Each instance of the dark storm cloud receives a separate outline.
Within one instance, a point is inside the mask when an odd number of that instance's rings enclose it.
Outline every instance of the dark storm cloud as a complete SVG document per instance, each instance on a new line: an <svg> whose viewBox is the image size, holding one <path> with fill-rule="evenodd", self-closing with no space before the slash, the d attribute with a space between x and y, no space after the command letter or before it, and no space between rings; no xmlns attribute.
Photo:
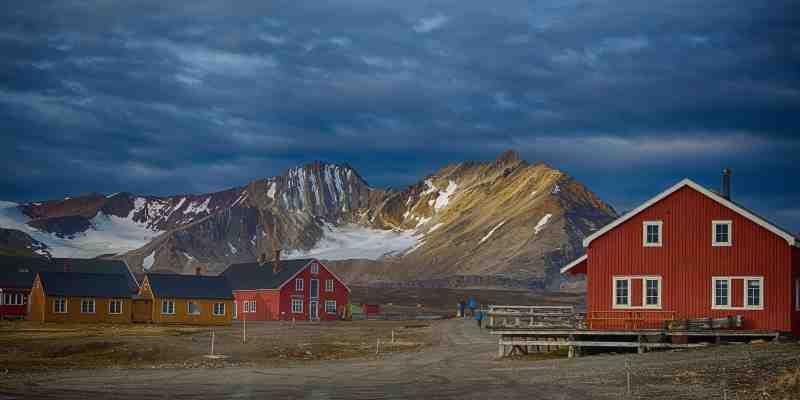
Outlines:
<svg viewBox="0 0 800 400"><path fill-rule="evenodd" d="M800 190L790 177L798 175L800 88L800 14L791 1L667 1L506 1L494 4L481 1L387 2L344 0L323 2L161 2L58 1L16 3L0 11L0 119L4 122L0 198L22 201L93 191L110 192L124 190L156 194L218 190L277 173L289 166L315 159L352 163L374 185L404 186L449 161L488 159L507 148L517 148L530 161L543 160L574 175L622 210L687 175L714 187L721 166L733 166L739 199L800 231Z"/></svg>

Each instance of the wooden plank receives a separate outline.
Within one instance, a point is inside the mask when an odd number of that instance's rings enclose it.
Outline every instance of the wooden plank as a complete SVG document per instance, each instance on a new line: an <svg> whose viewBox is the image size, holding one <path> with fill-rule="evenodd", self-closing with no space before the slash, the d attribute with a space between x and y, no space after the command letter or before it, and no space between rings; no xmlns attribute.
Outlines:
<svg viewBox="0 0 800 400"><path fill-rule="evenodd" d="M761 337L773 337L780 334L776 332L733 331L706 331L702 332L692 331L670 331L654 330L620 331L588 330L540 329L533 330L525 329L513 330L506 329L502 330L493 330L489 333L496 335L533 336L560 336L577 335L618 336L636 336L640 335L655 336L665 335L670 336L704 336L713 337L718 336Z"/></svg>
<svg viewBox="0 0 800 400"><path fill-rule="evenodd" d="M636 348L640 347L655 348L691 348L704 347L708 344L684 344L662 343L616 342L590 341L582 341L578 340L572 341L567 340L557 342L538 340L501 340L501 345L510 346L543 345L564 346L587 347L613 347Z"/></svg>

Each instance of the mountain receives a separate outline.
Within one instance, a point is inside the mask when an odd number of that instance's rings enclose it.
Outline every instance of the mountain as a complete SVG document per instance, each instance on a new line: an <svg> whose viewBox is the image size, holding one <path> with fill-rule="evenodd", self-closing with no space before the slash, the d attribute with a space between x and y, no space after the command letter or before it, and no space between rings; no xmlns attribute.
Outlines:
<svg viewBox="0 0 800 400"><path fill-rule="evenodd" d="M44 250L56 257L89 257L104 256L124 259L134 270L218 273L231 262L251 261L260 255L272 255L274 248L282 248L287 258L309 256L332 261L335 269L349 281L362 284L463 286L468 285L490 286L494 285L557 286L560 280L558 267L582 252L581 239L615 218L615 211L580 183L560 171L542 163L530 165L513 152L506 152L492 162L465 162L448 165L403 190L373 188L350 166L316 162L289 169L279 176L254 181L244 186L208 194L159 197L119 193L110 195L88 194L77 197L24 204L0 203L0 227L14 229L47 246Z"/></svg>

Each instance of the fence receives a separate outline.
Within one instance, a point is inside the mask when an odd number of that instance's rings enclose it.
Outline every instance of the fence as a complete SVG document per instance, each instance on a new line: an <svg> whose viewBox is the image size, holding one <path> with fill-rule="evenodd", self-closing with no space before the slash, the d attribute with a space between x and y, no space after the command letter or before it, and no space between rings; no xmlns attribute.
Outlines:
<svg viewBox="0 0 800 400"><path fill-rule="evenodd" d="M589 329L610 330L632 330L655 329L664 329L669 321L674 321L676 314L674 311L632 311L596 311L588 313L587 324Z"/></svg>
<svg viewBox="0 0 800 400"><path fill-rule="evenodd" d="M575 329L581 326L583 318L581 314L575 313L574 308L570 306L516 306L490 305L486 313L487 319L487 327L491 329Z"/></svg>

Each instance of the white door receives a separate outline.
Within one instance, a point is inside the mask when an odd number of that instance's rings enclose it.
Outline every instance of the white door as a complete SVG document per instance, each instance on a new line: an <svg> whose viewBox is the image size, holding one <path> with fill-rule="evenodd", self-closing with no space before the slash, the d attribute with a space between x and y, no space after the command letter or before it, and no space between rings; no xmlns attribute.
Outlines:
<svg viewBox="0 0 800 400"><path fill-rule="evenodd" d="M309 304L309 319L312 320L318 320L318 301L310 301Z"/></svg>

